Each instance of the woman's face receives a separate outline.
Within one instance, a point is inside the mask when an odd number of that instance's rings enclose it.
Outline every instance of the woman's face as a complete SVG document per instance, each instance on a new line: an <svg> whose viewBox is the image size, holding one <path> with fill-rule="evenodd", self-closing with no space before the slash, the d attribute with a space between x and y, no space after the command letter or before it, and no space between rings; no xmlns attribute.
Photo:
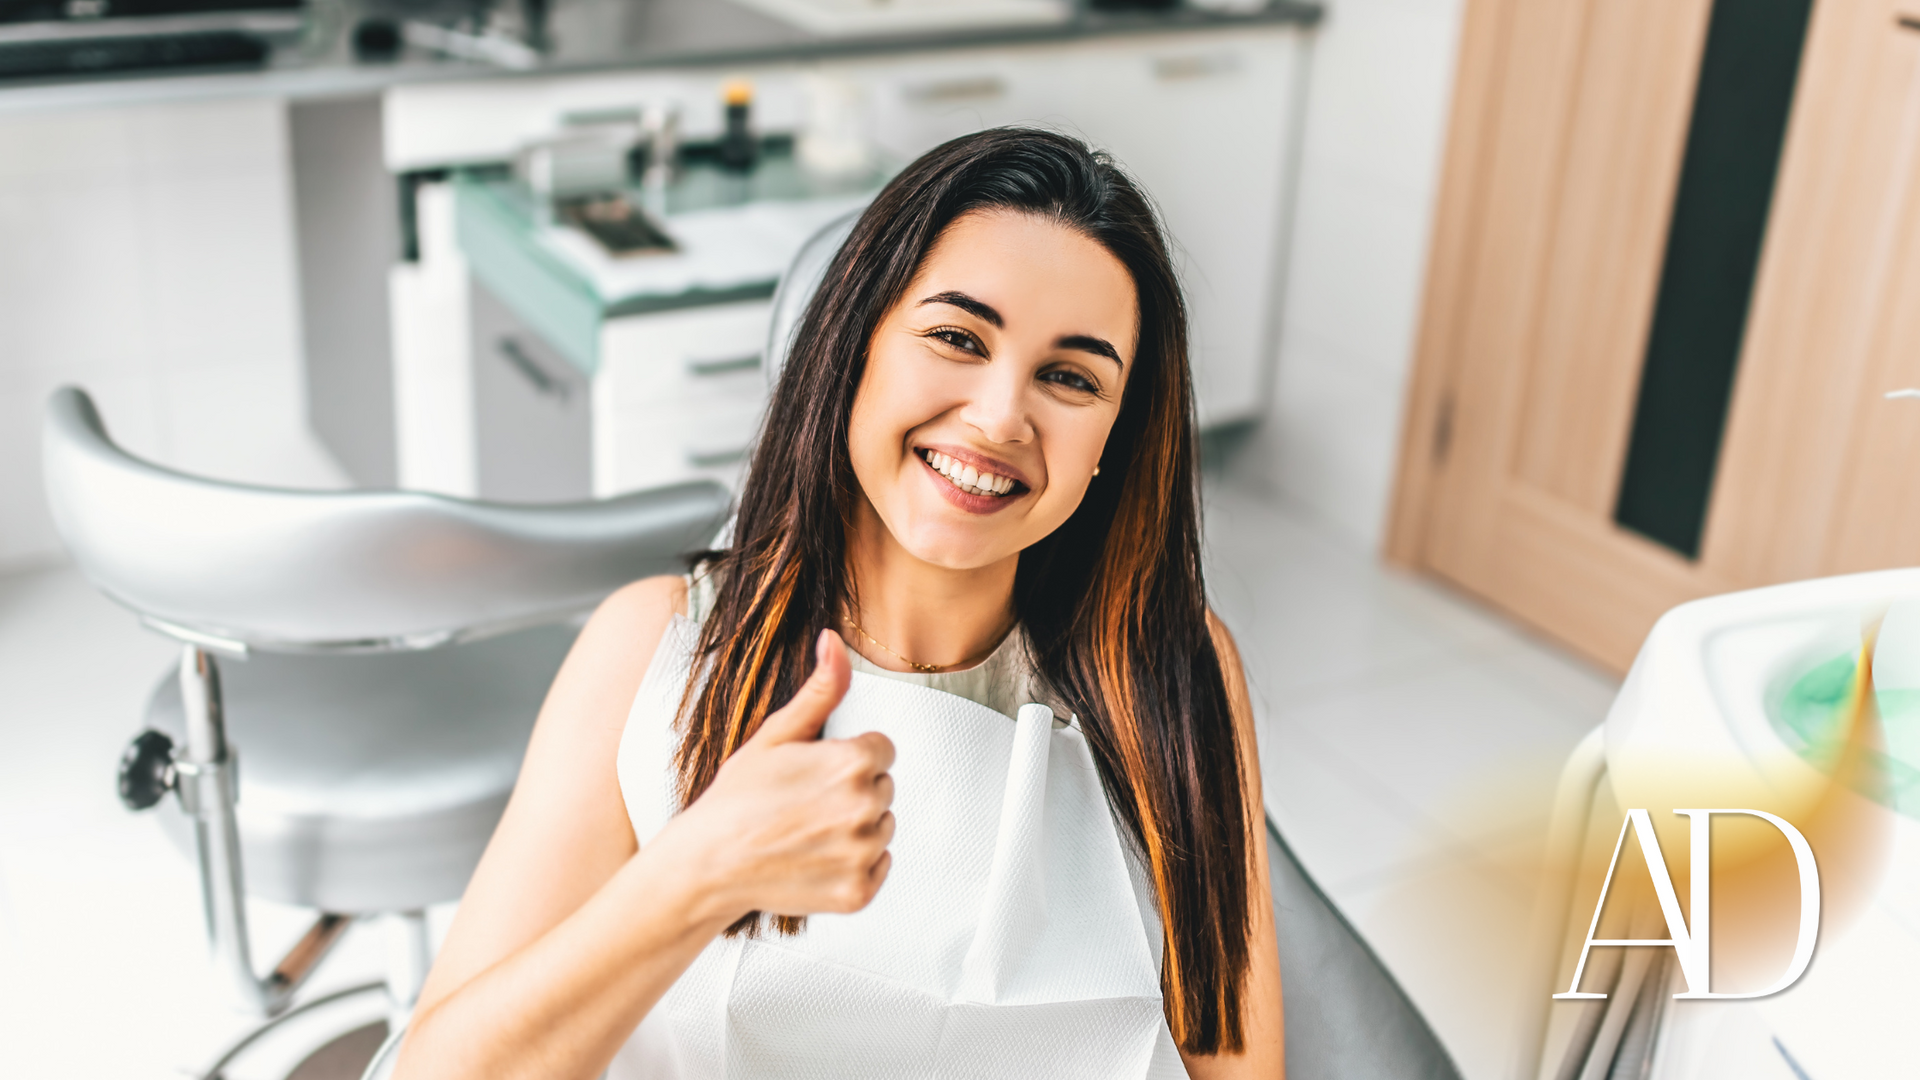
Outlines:
<svg viewBox="0 0 1920 1080"><path fill-rule="evenodd" d="M1136 350L1138 319L1135 290L1125 267L1100 244L1047 218L1011 211L986 211L964 215L946 228L898 304L884 316L871 338L865 371L852 408L849 437L852 466L866 499L899 546L923 561L954 569L975 569L1006 559L1048 535L1069 517L1083 498L1119 408Z"/></svg>

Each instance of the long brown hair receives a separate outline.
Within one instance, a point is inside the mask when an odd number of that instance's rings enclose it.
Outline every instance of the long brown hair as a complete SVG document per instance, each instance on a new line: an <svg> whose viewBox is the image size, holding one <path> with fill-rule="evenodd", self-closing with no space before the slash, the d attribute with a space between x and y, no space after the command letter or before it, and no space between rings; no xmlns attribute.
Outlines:
<svg viewBox="0 0 1920 1080"><path fill-rule="evenodd" d="M996 129L961 137L928 152L889 183L860 218L803 315L754 452L729 548L703 555L717 585L716 601L701 630L676 762L683 806L704 792L723 763L804 682L818 630L838 624L848 596L847 535L859 492L849 455L848 426L870 339L947 225L972 210L1007 209L1044 216L1099 242L1129 270L1140 317L1137 356L1095 480L1068 521L1020 554L1012 601L1030 639L1038 675L1080 719L1112 808L1131 836L1153 880L1166 931L1161 978L1171 1032L1186 1051L1203 1055L1242 1048L1241 1002L1248 963L1250 840L1244 805L1241 755L1219 659L1209 630L1199 553L1196 453L1184 303L1153 208L1112 159L1071 138L1040 130ZM754 912L727 931L753 933L761 920ZM779 932L796 932L800 918L776 917Z"/></svg>

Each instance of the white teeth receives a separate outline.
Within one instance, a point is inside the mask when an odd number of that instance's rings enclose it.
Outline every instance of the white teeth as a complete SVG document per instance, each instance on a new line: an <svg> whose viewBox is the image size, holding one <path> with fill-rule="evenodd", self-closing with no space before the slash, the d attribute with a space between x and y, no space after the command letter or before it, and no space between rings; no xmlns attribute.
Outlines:
<svg viewBox="0 0 1920 1080"><path fill-rule="evenodd" d="M927 450L925 461L962 490L976 495L1006 495L1016 484L1013 479L979 471L973 466L964 464L943 453Z"/></svg>

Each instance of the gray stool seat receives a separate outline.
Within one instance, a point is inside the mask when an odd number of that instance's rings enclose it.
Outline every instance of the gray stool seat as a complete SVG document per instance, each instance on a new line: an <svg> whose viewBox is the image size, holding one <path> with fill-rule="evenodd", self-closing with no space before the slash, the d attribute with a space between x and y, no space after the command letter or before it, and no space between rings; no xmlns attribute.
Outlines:
<svg viewBox="0 0 1920 1080"><path fill-rule="evenodd" d="M267 899L344 914L413 910L459 898L507 802L542 698L577 632L561 625L420 653L302 656L262 653L220 669L226 725L240 758L237 816L249 892ZM146 725L185 742L179 679L169 671L151 694ZM171 801L159 808L165 832L190 854L195 844L192 818Z"/></svg>
<svg viewBox="0 0 1920 1080"><path fill-rule="evenodd" d="M1460 1074L1433 1031L1371 948L1306 872L1269 818L1267 824L1267 841L1276 930L1283 985L1286 1070L1289 1080L1344 1080L1351 1077L1390 1080L1460 1080Z"/></svg>

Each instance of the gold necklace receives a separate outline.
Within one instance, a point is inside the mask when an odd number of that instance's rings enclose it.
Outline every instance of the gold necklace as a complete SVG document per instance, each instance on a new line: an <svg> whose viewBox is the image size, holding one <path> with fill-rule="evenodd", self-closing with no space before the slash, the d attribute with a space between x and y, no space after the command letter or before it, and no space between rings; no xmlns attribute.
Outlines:
<svg viewBox="0 0 1920 1080"><path fill-rule="evenodd" d="M855 622L850 614L843 614L843 618L848 625L871 643L919 673L939 673L948 669L961 667L986 658L998 647L999 640L1004 640L1005 634L1001 634L993 647L978 655L947 664L923 664L904 657L880 641Z"/></svg>

